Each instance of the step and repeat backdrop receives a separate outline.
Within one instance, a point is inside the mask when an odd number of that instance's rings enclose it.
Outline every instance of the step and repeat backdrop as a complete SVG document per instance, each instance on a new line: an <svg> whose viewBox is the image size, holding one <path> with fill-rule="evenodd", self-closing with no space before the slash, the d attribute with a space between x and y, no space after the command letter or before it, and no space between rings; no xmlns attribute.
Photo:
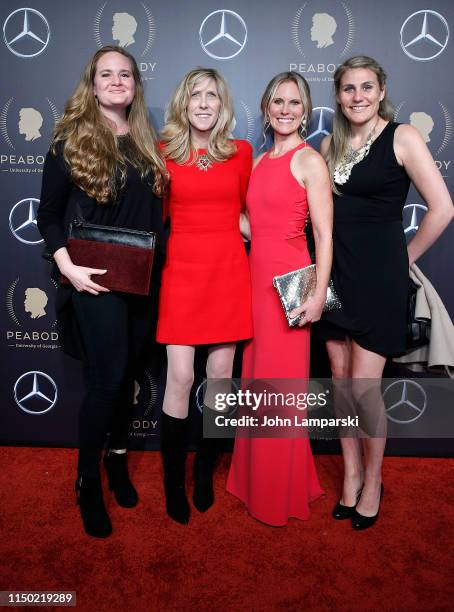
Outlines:
<svg viewBox="0 0 454 612"><path fill-rule="evenodd" d="M155 129L162 128L166 104L181 76L196 66L217 67L227 78L235 100L234 136L249 140L257 153L263 141L258 103L270 77L283 70L296 70L309 81L315 109L307 141L317 148L322 137L330 132L333 113L333 74L337 65L352 55L365 54L375 57L388 72L388 86L397 121L411 123L422 133L448 186L453 194L453 142L454 83L452 78L454 5L450 0L403 0L399 2L366 0L299 0L273 1L161 0L40 0L3 0L0 9L2 86L0 92L0 140L1 208L0 237L1 337L0 442L69 446L77 444L77 412L85 384L82 364L64 355L60 348L54 312L56 286L50 277L50 267L42 258L43 243L36 224L43 164L53 129L88 59L98 47L108 44L122 45L136 57L146 87L146 99ZM150 340L149 358L137 375L131 429L131 445L137 448L156 448L159 443L159 413L165 379L162 349L157 351ZM453 256L454 225L418 263L440 294L452 318L454 314ZM406 237L411 240L427 209L419 194L412 188L404 210L403 221ZM202 399L196 382L192 410L197 414ZM203 354L196 363L199 377L203 377Z"/></svg>

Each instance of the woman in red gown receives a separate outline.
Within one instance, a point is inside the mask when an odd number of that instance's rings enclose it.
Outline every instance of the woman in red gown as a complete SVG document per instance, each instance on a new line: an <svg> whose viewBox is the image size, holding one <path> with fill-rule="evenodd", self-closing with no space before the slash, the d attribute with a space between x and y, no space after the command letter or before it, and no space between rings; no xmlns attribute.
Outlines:
<svg viewBox="0 0 454 612"><path fill-rule="evenodd" d="M239 224L252 164L252 149L248 142L229 138L233 115L233 109L225 79L214 69L197 69L188 73L180 83L170 103L162 137L164 153L170 178L168 199L171 229L161 287L157 339L167 345L168 367L163 409L161 436L167 513L179 523L189 522L190 510L185 491L186 436L189 397L194 378L194 354L196 345L208 345L207 379L231 379L236 341L252 337L250 273ZM212 475L216 454L216 440L201 439L194 463L194 504L199 511L206 511L214 501Z"/></svg>
<svg viewBox="0 0 454 612"><path fill-rule="evenodd" d="M286 72L273 77L264 94L261 104L266 129L271 127L274 138L272 149L256 158L250 181L247 198L251 235L250 269L251 273L254 338L246 344L243 356L242 379L272 378L307 379L309 375L310 323L320 318L326 295L332 259L332 197L327 167L321 156L305 143L304 136L312 108L309 89L305 79L295 72ZM285 525L289 517L309 519L309 503L322 493L317 477L308 438L303 432L303 437L237 438L227 485L228 490L242 500L253 517L274 526ZM272 278L311 264L304 229L309 210L314 232L317 262L317 284L315 292L292 316L303 313L298 328L289 328L277 294L272 285Z"/></svg>

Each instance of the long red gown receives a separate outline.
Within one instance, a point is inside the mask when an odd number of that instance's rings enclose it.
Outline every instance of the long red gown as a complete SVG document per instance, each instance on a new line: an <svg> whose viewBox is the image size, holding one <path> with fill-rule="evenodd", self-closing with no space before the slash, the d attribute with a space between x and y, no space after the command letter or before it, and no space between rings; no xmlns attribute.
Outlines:
<svg viewBox="0 0 454 612"><path fill-rule="evenodd" d="M167 168L170 174L169 210L171 226L170 236L167 247L167 257L162 276L157 334L157 341L166 344L189 345L226 343L249 338L253 335L252 322L250 276L246 252L239 228L239 215L244 203L252 164L252 149L248 141L236 140L237 152L225 162L214 163L206 170L200 169L194 164L179 164L167 159ZM199 155L206 151L199 149Z"/></svg>
<svg viewBox="0 0 454 612"><path fill-rule="evenodd" d="M246 344L243 356L242 378L287 378L300 379L309 377L310 331L307 326L303 328L289 328L277 294L272 285L272 278L311 264L303 228L308 210L306 191L294 178L290 169L290 162L295 151L307 145L302 144L278 158L270 158L267 153L252 172L247 196L252 238L249 260L251 273L254 338ZM254 518L274 526L286 525L289 517L309 519L309 503L323 493L316 474L309 439L304 437L280 438L236 438L235 445L226 489L243 501Z"/></svg>

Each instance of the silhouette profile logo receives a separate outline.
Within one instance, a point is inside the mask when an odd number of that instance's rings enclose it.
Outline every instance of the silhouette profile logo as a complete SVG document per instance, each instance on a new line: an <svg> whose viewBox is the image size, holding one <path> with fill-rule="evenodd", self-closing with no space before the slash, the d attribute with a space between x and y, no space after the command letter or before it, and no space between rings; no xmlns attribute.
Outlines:
<svg viewBox="0 0 454 612"><path fill-rule="evenodd" d="M410 114L410 124L416 128L420 133L425 142L426 143L430 142L430 134L432 131L434 126L434 122L431 116L424 112L414 112Z"/></svg>
<svg viewBox="0 0 454 612"><path fill-rule="evenodd" d="M55 406L58 396L57 387L53 379L44 372L36 371L31 371L25 373L18 378L14 386L14 398L19 408L28 414L35 415L40 415L48 412Z"/></svg>
<svg viewBox="0 0 454 612"><path fill-rule="evenodd" d="M383 399L385 403L387 416L388 420L398 424L409 424L414 422L420 418L425 411L427 406L427 396L425 391L421 385L413 380L397 380L390 384L384 392Z"/></svg>
<svg viewBox="0 0 454 612"><path fill-rule="evenodd" d="M404 224L404 230L405 234L413 235L419 228L421 221L428 209L425 205L416 203L417 204L408 204L404 206L403 214Z"/></svg>
<svg viewBox="0 0 454 612"><path fill-rule="evenodd" d="M42 131L46 132L50 132L54 125L60 118L59 112L54 102L50 99L46 98L44 103L39 110L37 108L23 105L12 96L6 102L0 112L0 134L7 145L14 150L19 146L23 146L24 142L32 142L42 138Z"/></svg>
<svg viewBox="0 0 454 612"><path fill-rule="evenodd" d="M437 102L433 101L430 108L430 113L420 111L411 113L407 110L408 102L404 101L396 105L394 117L395 121L400 122L410 122L421 134L426 143L430 143L430 147L433 155L439 156L447 148L453 137L454 126L452 117L449 108L441 101ZM438 156L434 159L440 159Z"/></svg>
<svg viewBox="0 0 454 612"><path fill-rule="evenodd" d="M29 108L21 108L19 112L19 120L18 124L19 134L24 135L26 141L32 141L41 137L41 132L40 132L43 122L43 117L39 111L31 107Z"/></svg>
<svg viewBox="0 0 454 612"><path fill-rule="evenodd" d="M245 47L247 40L247 27L243 18L238 14L230 10L216 10L209 14L203 21L200 27L199 34L199 38L201 46L205 53L214 59L223 60L231 59L239 54Z"/></svg>
<svg viewBox="0 0 454 612"><path fill-rule="evenodd" d="M30 314L30 318L33 319L41 318L47 314L45 310L48 302L48 298L46 293L42 290L38 288L27 288L25 291L25 295L24 306L25 312Z"/></svg>
<svg viewBox="0 0 454 612"><path fill-rule="evenodd" d="M313 0L308 0L298 8L292 20L291 27L291 37L299 53L305 57L307 53L307 49L309 38L319 50L327 48L334 61L336 56L343 57L349 53L354 43L356 28L354 16L347 3L343 1L338 3L330 2L329 8L330 13L324 12L320 2Z"/></svg>
<svg viewBox="0 0 454 612"><path fill-rule="evenodd" d="M112 36L114 40L118 40L119 47L126 47L134 43L135 41L134 35L137 29L137 22L135 17L125 12L121 13L114 13L113 18Z"/></svg>
<svg viewBox="0 0 454 612"><path fill-rule="evenodd" d="M133 5L141 13L133 15L127 12L119 12L108 13L109 0L105 0L99 7L95 15L93 23L93 33L96 45L100 48L107 44L112 44L112 40L122 47L127 47L134 44L136 49L135 54L139 53L138 48L142 48L141 57L145 56L150 50L154 42L156 30L155 19L149 7L143 1L135 2L131 0L127 3L128 9Z"/></svg>
<svg viewBox="0 0 454 612"><path fill-rule="evenodd" d="M6 308L10 318L18 327L26 326L30 326L30 320L37 321L41 324L54 328L56 325L56 319L49 321L49 314L54 309L49 309L49 301L55 299L55 291L58 286L57 282L53 279L49 279L48 283L40 286L41 287L32 286L29 280L24 281L18 276L9 286L6 292L5 301Z"/></svg>
<svg viewBox="0 0 454 612"><path fill-rule="evenodd" d="M334 44L333 36L337 28L337 22L332 16L326 13L315 13L312 18L311 40L317 43L317 48L324 48Z"/></svg>
<svg viewBox="0 0 454 612"><path fill-rule="evenodd" d="M10 52L19 57L26 58L34 57L42 53L48 45L50 38L50 28L47 20L42 13L32 8L19 8L11 13L6 19L3 26L3 35L5 43Z"/></svg>
<svg viewBox="0 0 454 612"><path fill-rule="evenodd" d="M39 199L33 198L26 198L16 203L11 210L9 217L9 224L10 230L16 239L25 244L33 245L42 243L43 239L41 236L37 227L36 213L39 205Z"/></svg>
<svg viewBox="0 0 454 612"><path fill-rule="evenodd" d="M446 48L450 36L448 21L439 13L432 10L420 10L409 16L404 22L400 31L400 41L401 47L407 56L416 61L429 61L439 56Z"/></svg>

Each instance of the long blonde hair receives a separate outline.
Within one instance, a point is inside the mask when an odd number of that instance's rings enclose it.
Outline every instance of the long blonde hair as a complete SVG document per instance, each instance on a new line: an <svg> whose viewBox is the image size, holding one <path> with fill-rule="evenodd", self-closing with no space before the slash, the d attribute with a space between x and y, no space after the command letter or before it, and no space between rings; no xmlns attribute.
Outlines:
<svg viewBox="0 0 454 612"><path fill-rule="evenodd" d="M153 191L158 195L163 194L167 180L165 164L158 148L155 134L149 120L141 78L135 59L121 47L111 45L99 49L88 63L74 92L66 104L63 116L56 125L51 150L55 155L59 143L63 143L63 155L71 170L71 176L74 183L100 204L116 198L118 177L122 187L126 179L126 165L124 157L119 151L116 138L99 108L94 94L93 83L99 59L105 54L111 52L119 53L129 60L135 83L135 96L127 111L130 141L133 152L129 160L137 169L143 179L152 168L154 175Z"/></svg>
<svg viewBox="0 0 454 612"><path fill-rule="evenodd" d="M233 119L233 105L226 81L217 70L209 68L198 68L187 73L177 87L166 111L165 125L162 131L161 138L164 145L164 156L180 164L197 162L198 153L191 141L190 128L187 111L188 104L194 87L199 80L211 79L215 81L221 104L218 119L210 135L207 151L207 154L211 161L223 162L235 153L236 147L230 136Z"/></svg>
<svg viewBox="0 0 454 612"><path fill-rule="evenodd" d="M386 74L383 69L374 58L366 56L354 56L346 61L337 68L334 74L334 85L336 97L340 92L341 79L348 69L365 68L371 70L377 77L380 89L385 92L383 98L380 102L378 112L379 116L387 121L392 121L394 116L394 110L387 96L386 83ZM333 131L327 157L327 162L331 178L332 178L336 167L341 161L345 155L348 149L351 136L351 130L350 123L342 112L340 104L336 101L336 105L333 123ZM338 195L339 193L333 182L333 189Z"/></svg>
<svg viewBox="0 0 454 612"><path fill-rule="evenodd" d="M293 71L278 73L268 84L262 97L260 106L263 118L263 127L264 145L267 138L267 131L270 127L269 108L278 88L281 84L289 81L295 83L298 88L304 110L304 114L298 131L301 138L305 138L308 125L309 126L312 110L312 105L310 89L306 80L298 73Z"/></svg>

